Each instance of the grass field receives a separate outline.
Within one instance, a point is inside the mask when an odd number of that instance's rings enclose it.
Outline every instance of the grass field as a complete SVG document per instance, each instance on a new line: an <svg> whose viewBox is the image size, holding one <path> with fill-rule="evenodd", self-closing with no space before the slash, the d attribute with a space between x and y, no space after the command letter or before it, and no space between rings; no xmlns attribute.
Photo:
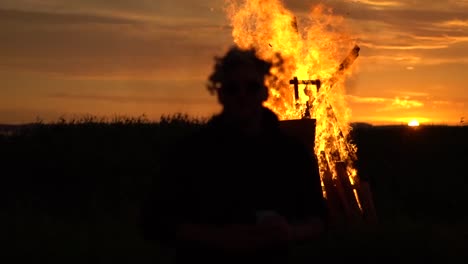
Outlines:
<svg viewBox="0 0 468 264"><path fill-rule="evenodd" d="M141 119L124 119L108 122L92 119L73 121L62 121L52 124L36 124L24 127L16 132L0 135L0 193L1 197L0 228L4 255L12 255L33 261L75 263L92 262L111 263L170 263L171 253L143 240L137 227L138 214L142 199L157 172L161 155L175 141L203 126L203 122L180 115L154 123ZM361 262L386 263L419 260L418 262L440 256L445 263L461 261L468 256L468 127L428 126L413 128L402 126L360 126L354 128L352 138L358 149L358 164L359 175L370 182L380 223L377 227L330 234L321 245L307 244L295 247L294 263L310 263L313 257L325 258L330 262L357 260Z"/></svg>

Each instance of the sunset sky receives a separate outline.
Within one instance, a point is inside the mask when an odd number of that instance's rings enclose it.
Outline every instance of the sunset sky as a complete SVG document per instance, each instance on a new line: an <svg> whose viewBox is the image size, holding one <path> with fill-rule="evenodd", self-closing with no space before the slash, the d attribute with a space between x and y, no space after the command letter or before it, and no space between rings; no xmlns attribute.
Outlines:
<svg viewBox="0 0 468 264"><path fill-rule="evenodd" d="M163 114L181 112L196 116L208 116L220 110L216 100L205 90L205 82L212 69L214 55L219 55L233 43L229 22L223 10L224 0L18 0L0 0L0 123L21 123L35 121L37 117L51 122L62 116L68 117L86 114L101 116L125 115L138 116L145 114L152 119L157 119ZM352 74L346 84L348 104L352 112L351 121L376 124L391 123L405 123L414 118L422 123L447 124L459 124L462 117L468 120L468 0L429 1L425 0L331 0L327 1L285 0L284 5L299 16L308 13L315 4L322 3L332 8L335 14L344 17L361 49Z"/></svg>

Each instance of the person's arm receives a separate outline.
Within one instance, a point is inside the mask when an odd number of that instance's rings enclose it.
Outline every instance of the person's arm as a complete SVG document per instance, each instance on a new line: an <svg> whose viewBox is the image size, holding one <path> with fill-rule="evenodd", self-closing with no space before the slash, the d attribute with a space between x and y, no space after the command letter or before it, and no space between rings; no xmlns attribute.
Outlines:
<svg viewBox="0 0 468 264"><path fill-rule="evenodd" d="M276 225L277 228L281 227L283 233L282 240L295 241L297 242L320 237L324 233L325 229L325 224L324 220L320 217L316 216L310 217L306 219L303 219L299 222L289 223L286 218L282 216L277 214L278 215L269 216L262 222L267 222L271 225Z"/></svg>
<svg viewBox="0 0 468 264"><path fill-rule="evenodd" d="M302 156L303 158L302 169L297 172L299 176L298 180L296 196L296 203L298 207L296 218L297 218L296 222L292 223L292 240L297 242L320 238L327 230L327 207L325 198L323 196L318 162L314 154L305 150Z"/></svg>
<svg viewBox="0 0 468 264"><path fill-rule="evenodd" d="M177 208L178 205L176 195L173 191L172 185L166 183L171 182L165 179L164 179L155 179L152 184L150 189L143 204L140 217L140 225L144 239L155 242L156 240L162 245L174 246L175 241L174 235L173 235L178 217Z"/></svg>
<svg viewBox="0 0 468 264"><path fill-rule="evenodd" d="M238 224L234 225L219 226L195 224L182 224L177 227L176 238L183 241L189 241L229 251L252 251L273 245L285 243L290 240L291 236L290 226L281 219L273 218L265 220L261 223L254 225L242 225Z"/></svg>
<svg viewBox="0 0 468 264"><path fill-rule="evenodd" d="M321 237L326 230L324 220L319 217L312 217L300 223L296 223L291 225L291 229L292 233L291 236L291 240L298 242Z"/></svg>
<svg viewBox="0 0 468 264"><path fill-rule="evenodd" d="M159 170L155 171L152 182L142 207L140 219L140 224L144 239L154 242L158 241L160 245L172 247L176 245L176 239L175 235L177 227L191 208L190 200L186 199L187 193L187 185L186 180L180 177L187 175L183 169L187 166L182 166L178 164L180 155L176 152L185 153L181 147L181 144L174 144L171 149L167 149L163 151L160 159Z"/></svg>

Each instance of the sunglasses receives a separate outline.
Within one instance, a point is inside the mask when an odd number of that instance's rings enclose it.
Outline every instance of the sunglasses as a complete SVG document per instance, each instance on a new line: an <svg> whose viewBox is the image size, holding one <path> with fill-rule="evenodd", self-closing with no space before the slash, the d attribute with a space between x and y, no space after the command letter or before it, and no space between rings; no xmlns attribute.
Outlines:
<svg viewBox="0 0 468 264"><path fill-rule="evenodd" d="M231 82L222 84L220 88L221 89L226 93L231 94L238 94L242 91L248 94L255 94L259 92L263 89L264 89L264 85L261 83L254 81L249 81L251 82L241 83Z"/></svg>

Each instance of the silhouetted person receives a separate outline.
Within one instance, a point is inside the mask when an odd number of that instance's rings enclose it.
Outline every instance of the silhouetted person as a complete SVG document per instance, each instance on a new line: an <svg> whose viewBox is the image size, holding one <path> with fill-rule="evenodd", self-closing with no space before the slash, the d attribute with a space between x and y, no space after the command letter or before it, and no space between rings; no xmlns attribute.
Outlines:
<svg viewBox="0 0 468 264"><path fill-rule="evenodd" d="M233 46L223 58L217 58L213 74L209 78L208 90L216 94L223 109L221 113L213 117L203 129L181 143L165 159L157 182L145 207L143 217L146 237L176 247L176 259L178 263L241 263L253 261L259 263L287 263L288 249L292 241L319 238L324 229L325 207L316 160L312 152L296 140L281 133L277 116L263 105L269 94L264 82L270 72L271 64L256 57L254 50L242 50Z"/></svg>

